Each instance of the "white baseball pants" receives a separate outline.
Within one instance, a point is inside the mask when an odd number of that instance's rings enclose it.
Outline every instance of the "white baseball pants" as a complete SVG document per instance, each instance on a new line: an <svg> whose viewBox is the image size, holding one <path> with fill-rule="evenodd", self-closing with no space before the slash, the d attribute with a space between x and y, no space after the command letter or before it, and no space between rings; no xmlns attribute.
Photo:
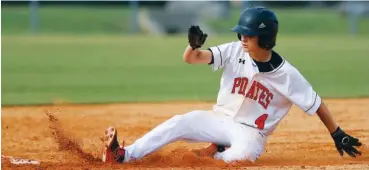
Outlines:
<svg viewBox="0 0 369 170"><path fill-rule="evenodd" d="M214 157L216 159L220 159L226 162L241 160L248 160L253 162L262 154L266 140L266 136L262 135L259 130L236 122L230 117L221 115L217 115L210 111L197 110L181 115L174 116L156 127L142 137L135 141L132 145L125 147L126 152L125 159L125 163L133 159L137 160L172 142L180 140L184 140L196 142L205 142L214 143L219 145L230 146L230 148L221 153L217 152Z"/></svg>

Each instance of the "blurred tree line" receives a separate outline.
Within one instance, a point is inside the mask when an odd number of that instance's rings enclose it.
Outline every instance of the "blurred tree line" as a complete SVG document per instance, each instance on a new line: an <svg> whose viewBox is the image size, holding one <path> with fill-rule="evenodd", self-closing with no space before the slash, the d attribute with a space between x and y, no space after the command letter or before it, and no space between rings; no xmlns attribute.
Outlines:
<svg viewBox="0 0 369 170"><path fill-rule="evenodd" d="M44 6L51 5L51 6L56 5L76 5L87 6L85 5L94 6L126 6L130 4L130 1L38 1L39 4ZM31 2L29 1L2 1L2 6L6 7L7 6L22 6L27 5ZM137 1L139 5L144 6L164 6L166 2L167 1Z"/></svg>
<svg viewBox="0 0 369 170"><path fill-rule="evenodd" d="M130 1L39 1L39 4L44 6L47 5L76 5L87 6L85 5L94 6L126 6L130 4ZM312 5L317 4L325 6L333 6L343 1L262 1L262 4L267 6L274 7L303 7ZM138 1L139 6L163 6L169 1ZM7 6L21 6L28 5L30 1L2 1L2 6L6 7ZM213 1L216 2L220 2L218 1Z"/></svg>

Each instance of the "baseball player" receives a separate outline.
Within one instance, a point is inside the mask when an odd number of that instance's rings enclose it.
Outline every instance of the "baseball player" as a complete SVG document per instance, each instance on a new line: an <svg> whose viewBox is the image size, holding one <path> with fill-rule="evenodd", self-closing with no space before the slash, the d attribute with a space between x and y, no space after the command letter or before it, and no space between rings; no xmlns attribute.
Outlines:
<svg viewBox="0 0 369 170"><path fill-rule="evenodd" d="M274 12L264 7L253 7L245 10L241 15L237 25L231 30L238 35L238 40L211 47L205 50L200 49L203 45L208 35L202 32L199 26L190 26L188 34L189 45L185 50L183 56L185 62L191 64L209 64L214 71L223 69L217 101L212 110L197 110L181 115L176 115L159 125L137 140L130 146L120 146L117 140L117 130L113 127L109 127L105 132L104 144L105 148L102 158L103 162L112 162L121 163L139 159L170 143L181 140L210 143L218 148L212 157L228 162L247 160L253 162L257 160L264 151L264 146L268 137L275 129L279 123L286 115L293 104L301 108L308 116L316 113L331 135L338 151L342 156L344 152L353 157L362 153L353 146L362 146L358 139L346 133L337 125L321 98L299 71L284 58L272 49L276 44L276 40L278 29L278 21Z"/></svg>

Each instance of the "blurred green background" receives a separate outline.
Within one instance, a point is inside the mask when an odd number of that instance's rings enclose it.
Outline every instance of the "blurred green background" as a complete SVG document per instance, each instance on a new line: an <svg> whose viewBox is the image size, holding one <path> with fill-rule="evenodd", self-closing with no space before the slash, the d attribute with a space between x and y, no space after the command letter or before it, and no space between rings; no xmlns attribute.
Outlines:
<svg viewBox="0 0 369 170"><path fill-rule="evenodd" d="M31 11L29 6L2 6L2 90L2 105L17 105L42 104L58 102L81 103L140 102L148 101L153 102L176 100L216 101L221 72L212 72L208 65L189 65L183 62L182 55L187 44L187 35L183 33L163 36L153 36L142 30L135 33L130 32L132 24L131 8L125 7L47 6L38 8L39 25L36 32L30 32L30 25ZM369 97L369 17L359 17L356 35L349 34L349 20L331 9L289 8L274 8L280 20L280 30L276 50L301 71L321 96L330 98L359 97ZM228 31L236 24L240 12L239 8L232 8L230 17L226 19L208 19L204 21L217 31L209 35L205 47L236 40L236 35Z"/></svg>

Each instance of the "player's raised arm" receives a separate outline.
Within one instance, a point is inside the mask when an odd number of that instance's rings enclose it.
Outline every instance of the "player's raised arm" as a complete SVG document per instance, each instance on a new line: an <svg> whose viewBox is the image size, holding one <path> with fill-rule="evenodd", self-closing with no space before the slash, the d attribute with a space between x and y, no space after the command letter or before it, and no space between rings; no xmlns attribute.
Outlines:
<svg viewBox="0 0 369 170"><path fill-rule="evenodd" d="M202 32L199 26L192 26L189 28L188 35L188 39L189 45L185 50L183 56L183 58L186 63L193 64L207 64L211 63L212 59L212 53L208 50L202 50L200 49L203 44L204 44L206 39L208 35L207 34Z"/></svg>

